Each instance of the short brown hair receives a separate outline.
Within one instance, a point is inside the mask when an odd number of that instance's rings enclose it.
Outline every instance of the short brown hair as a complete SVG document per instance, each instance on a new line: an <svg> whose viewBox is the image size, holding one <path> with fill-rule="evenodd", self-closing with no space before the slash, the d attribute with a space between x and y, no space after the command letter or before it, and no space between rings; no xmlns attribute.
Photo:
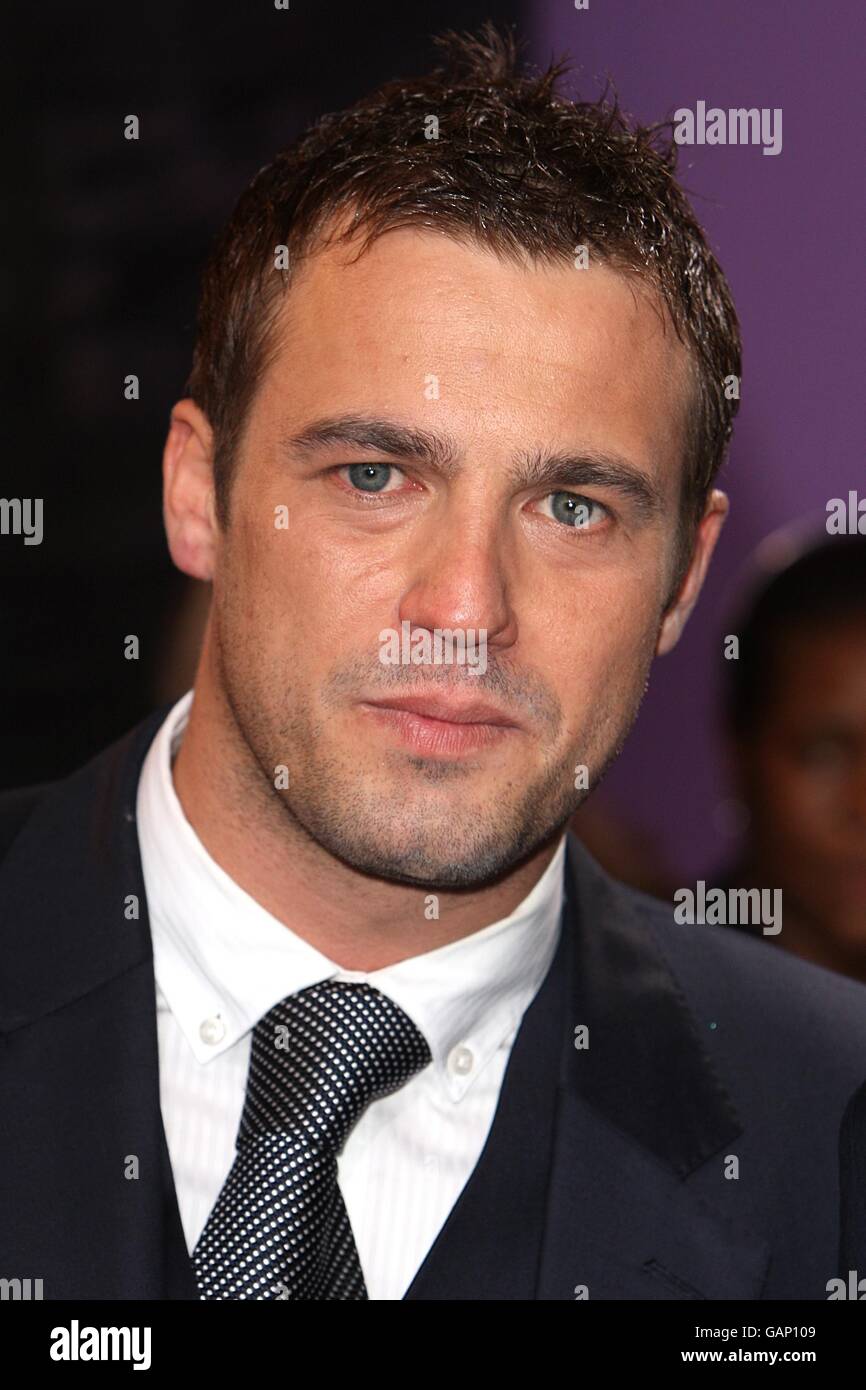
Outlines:
<svg viewBox="0 0 866 1390"><path fill-rule="evenodd" d="M477 34L443 33L434 40L448 60L424 77L390 81L342 112L327 114L255 175L215 243L204 270L192 371L186 388L213 426L216 505L221 524L227 524L231 472L249 409L265 369L279 348L274 321L298 265L328 241L327 228L342 217L350 220L339 240L362 233L362 251L384 232L403 226L428 226L510 257L573 262L578 245L618 270L643 278L661 295L681 340L691 348L696 404L689 413L682 501L687 552L713 479L724 458L739 401L724 392L725 377L741 377L738 322L726 280L674 175L677 148L666 124L630 126L614 99L588 103L563 98L555 86L570 64L563 57L536 75L519 73L515 38L488 21ZM275 270L275 247L287 246L289 270ZM438 138L428 138L431 116L438 122Z"/></svg>

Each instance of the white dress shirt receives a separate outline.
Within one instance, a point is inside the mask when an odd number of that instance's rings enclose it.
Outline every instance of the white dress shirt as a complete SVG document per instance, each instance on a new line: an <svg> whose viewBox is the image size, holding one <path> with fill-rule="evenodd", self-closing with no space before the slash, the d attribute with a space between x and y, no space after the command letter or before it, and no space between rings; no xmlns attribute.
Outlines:
<svg viewBox="0 0 866 1390"><path fill-rule="evenodd" d="M544 979L558 943L563 893L565 837L546 870L522 903L507 917L454 942L372 972L345 971L269 913L211 858L184 814L174 788L171 767L193 702L191 690L171 710L146 754L137 795L137 824L154 952L161 1107L186 1242L191 1253L231 1167L245 1093L252 1028L279 1000L323 979L366 982L384 992L409 1015L428 1042L433 1060L397 1091L369 1103L338 1155L338 1181L347 1209L370 1299L402 1299L479 1159L493 1119L510 1050L523 1015Z"/></svg>

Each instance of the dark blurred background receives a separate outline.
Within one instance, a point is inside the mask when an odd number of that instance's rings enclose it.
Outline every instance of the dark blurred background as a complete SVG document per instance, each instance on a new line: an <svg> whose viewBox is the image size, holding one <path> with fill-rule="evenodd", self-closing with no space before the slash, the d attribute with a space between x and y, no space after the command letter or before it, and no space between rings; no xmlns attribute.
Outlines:
<svg viewBox="0 0 866 1390"><path fill-rule="evenodd" d="M679 650L658 664L642 715L621 760L591 804L598 841L627 847L631 878L661 887L733 856L739 827L716 732L726 616L738 591L742 566L761 539L797 517L822 518L827 499L863 484L860 435L862 158L859 101L865 8L852 0L817 6L809 0L731 0L723 6L684 0L595 0L579 12L569 0L493 0L418 6L393 3L214 6L191 0L127 7L96 0L84 9L51 3L8 16L7 36L6 241L3 275L8 366L0 496L45 498L45 537L39 547L0 536L1 786L52 779L69 771L189 683L200 599L169 564L161 527L160 460L169 413L189 370L199 269L212 237L252 175L317 115L350 102L387 77L425 70L436 57L429 36L445 28L474 28L486 17L515 25L533 63L570 51L577 71L564 90L594 97L610 76L626 110L645 120L669 117L681 105L783 107L783 151L768 158L756 147L684 148L680 173L733 286L745 336L744 398L725 484L734 508L705 593ZM123 638L133 632L142 640L139 662L123 659ZM139 141L123 139L123 119L132 112L142 121ZM141 400L124 400L124 377L140 377Z"/></svg>

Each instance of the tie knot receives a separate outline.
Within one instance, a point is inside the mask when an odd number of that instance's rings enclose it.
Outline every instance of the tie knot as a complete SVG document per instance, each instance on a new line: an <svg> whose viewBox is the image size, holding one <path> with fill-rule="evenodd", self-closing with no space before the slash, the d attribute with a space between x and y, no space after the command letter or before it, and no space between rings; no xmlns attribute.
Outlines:
<svg viewBox="0 0 866 1390"><path fill-rule="evenodd" d="M322 981L279 1002L259 1021L253 1032L246 1099L239 1134L239 1143L263 1134L302 1130L310 1144L337 1152L369 1101L396 1090L432 1059L426 1039L403 1010L379 990L365 983Z"/></svg>

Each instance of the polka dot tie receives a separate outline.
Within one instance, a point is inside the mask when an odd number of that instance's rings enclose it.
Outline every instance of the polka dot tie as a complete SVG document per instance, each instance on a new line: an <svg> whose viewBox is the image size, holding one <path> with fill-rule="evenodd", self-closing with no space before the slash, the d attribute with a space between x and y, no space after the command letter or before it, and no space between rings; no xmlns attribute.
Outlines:
<svg viewBox="0 0 866 1390"><path fill-rule="evenodd" d="M353 1126L371 1100L396 1090L432 1059L426 1040L405 1012L378 990L364 983L323 981L281 1001L262 1018L253 1031L249 1073L234 1162L192 1255L201 1300L364 1300L368 1296L348 1215L337 1181L337 1156Z"/></svg>

